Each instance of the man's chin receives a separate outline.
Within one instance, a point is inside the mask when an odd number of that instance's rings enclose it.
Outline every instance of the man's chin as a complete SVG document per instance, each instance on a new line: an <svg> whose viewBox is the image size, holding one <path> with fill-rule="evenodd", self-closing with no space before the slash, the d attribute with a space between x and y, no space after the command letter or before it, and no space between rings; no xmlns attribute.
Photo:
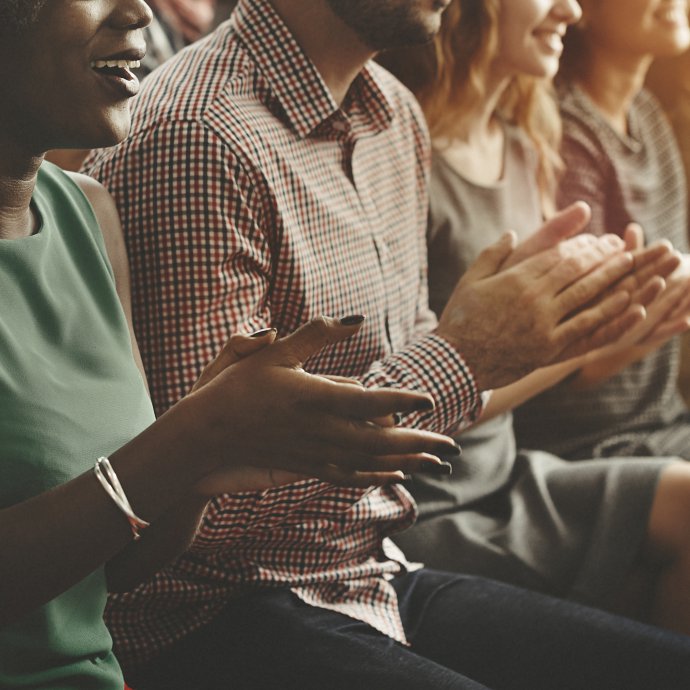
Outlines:
<svg viewBox="0 0 690 690"><path fill-rule="evenodd" d="M420 27L416 30L384 37L377 41L367 40L367 45L377 52L381 52L423 45L430 43L435 37L440 27L440 20L437 27ZM376 42L376 46L371 44Z"/></svg>

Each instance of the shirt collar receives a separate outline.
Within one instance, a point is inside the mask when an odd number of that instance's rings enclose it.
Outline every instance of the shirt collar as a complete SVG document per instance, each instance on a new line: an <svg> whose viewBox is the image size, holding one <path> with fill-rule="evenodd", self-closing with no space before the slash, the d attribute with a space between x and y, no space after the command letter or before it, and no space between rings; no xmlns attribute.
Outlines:
<svg viewBox="0 0 690 690"><path fill-rule="evenodd" d="M341 112L314 64L306 55L268 0L240 0L232 18L234 29L269 84L272 94L278 101L289 123L300 138L306 138L320 125L337 113ZM345 117L351 109L366 117L371 132L376 133L388 127L393 119L393 108L382 89L378 77L370 67L366 66L352 85L345 102Z"/></svg>

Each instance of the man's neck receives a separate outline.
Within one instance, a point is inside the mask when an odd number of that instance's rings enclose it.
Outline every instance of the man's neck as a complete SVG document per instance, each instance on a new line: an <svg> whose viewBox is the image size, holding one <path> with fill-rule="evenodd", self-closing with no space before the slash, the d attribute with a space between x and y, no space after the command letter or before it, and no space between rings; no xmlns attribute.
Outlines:
<svg viewBox="0 0 690 690"><path fill-rule="evenodd" d="M324 0L306 0L300 3L293 0L269 0L286 24L297 41L316 67L339 107L344 100L351 85L368 60L374 56L375 52L361 41L354 31L335 15Z"/></svg>

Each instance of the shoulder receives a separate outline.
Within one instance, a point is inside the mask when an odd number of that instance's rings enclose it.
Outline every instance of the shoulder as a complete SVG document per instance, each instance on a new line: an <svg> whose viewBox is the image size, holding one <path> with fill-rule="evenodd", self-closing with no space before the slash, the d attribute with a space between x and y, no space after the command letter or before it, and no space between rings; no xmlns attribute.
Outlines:
<svg viewBox="0 0 690 690"><path fill-rule="evenodd" d="M114 200L107 190L96 180L84 174L68 172L66 173L82 192L91 205L97 222L104 240L108 256L117 280L123 271L127 271L128 264L125 244L118 212Z"/></svg>
<svg viewBox="0 0 690 690"><path fill-rule="evenodd" d="M78 173L68 172L66 173L83 193L92 206L95 216L104 235L111 230L119 230L119 219L117 210L114 200L106 189L96 180L86 175Z"/></svg>
<svg viewBox="0 0 690 690"><path fill-rule="evenodd" d="M429 147L429 136L425 118L420 106L412 92L387 70L378 63L372 61L366 66L370 74L391 106L395 118L399 120L399 124L409 132L411 130L417 142Z"/></svg>
<svg viewBox="0 0 690 690"><path fill-rule="evenodd" d="M636 97L633 103L632 107L635 117L636 117L643 136L651 136L667 141L674 141L674 136L670 121L657 98L648 89L642 89Z"/></svg>
<svg viewBox="0 0 690 690"><path fill-rule="evenodd" d="M610 129L583 93L576 87L559 88L559 104L563 125L561 153L566 169L566 176L579 174L581 168L585 168L590 172L597 170L609 170L611 160Z"/></svg>
<svg viewBox="0 0 690 690"><path fill-rule="evenodd" d="M201 119L230 82L246 72L249 67L246 52L229 25L224 24L214 32L177 53L151 74L142 83L140 92L133 103L132 134L145 129L163 120L178 120Z"/></svg>

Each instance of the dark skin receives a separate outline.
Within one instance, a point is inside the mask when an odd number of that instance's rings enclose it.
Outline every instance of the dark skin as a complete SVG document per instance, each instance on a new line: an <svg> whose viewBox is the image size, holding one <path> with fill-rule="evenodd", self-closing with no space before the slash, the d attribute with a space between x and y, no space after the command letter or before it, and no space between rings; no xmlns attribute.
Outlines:
<svg viewBox="0 0 690 690"><path fill-rule="evenodd" d="M413 424L421 407L433 405L427 396L397 391L374 391L305 374L300 364L318 348L355 333L360 325L344 325L322 318L275 344L253 353L240 336L230 343L203 384L110 458L136 512L153 525L135 545L125 520L90 472L26 502L0 511L0 549L7 556L0 561L0 624L16 619L65 590L101 564L106 562L110 587L126 589L186 548L209 496L216 491L269 486L292 477L306 475L357 486L387 483L436 461L432 454L455 449L450 439L432 433L371 423L402 411ZM59 147L78 148L113 144L126 135L130 120L125 98L116 98L90 67L91 61L123 51L136 52L149 12L140 0L54 0L45 7L37 22L19 41L6 41L0 47L0 83L13 83L0 103L0 242L31 235L36 226L30 204L37 171L46 150ZM630 260L615 246L595 243L578 259L575 245L553 251L549 247L578 230L577 220L567 215L515 252L509 240L494 247L459 293L473 318L501 306L492 296L502 284L501 272L514 256L527 259L505 278L511 281L529 271L554 272L561 292L583 279L588 297L630 272ZM372 52L338 23L322 2L287 4L276 0L338 95ZM110 200L99 187L79 180L94 204L111 256L125 313L129 315L128 280L120 229ZM455 314L440 325L438 333L461 349L466 347L483 386L493 385L491 373L496 358L477 356L462 332L474 323ZM593 341L599 325L612 320L612 306L604 300L579 328L571 329L561 345L567 348L578 340ZM346 50L337 60L324 58L325 43L310 33L305 18L321 17L333 32L341 32ZM611 338L627 324L624 319L605 333ZM617 311L625 315L627 300L616 297Z"/></svg>
<svg viewBox="0 0 690 690"><path fill-rule="evenodd" d="M355 486L384 485L439 461L436 455L456 449L451 439L430 432L394 428L391 417L397 412L413 415L434 405L425 394L388 390L375 391L306 374L300 364L323 346L353 335L362 323L347 325L324 317L266 349L276 335L271 332L258 339L235 335L192 393L109 458L136 513L153 524L135 544L126 520L90 472L20 504L0 510L0 581L0 626L16 620L61 593L105 562L110 589L128 589L184 550L192 538L206 503L216 492L265 488L306 475ZM129 128L128 100L92 71L91 62L99 57L138 49L141 29L149 20L149 9L139 0L55 0L44 7L36 23L19 38L0 44L1 71L11 74L13 87L0 100L0 242L9 242L35 233L37 223L30 202L45 150L53 148L116 144ZM131 330L128 265L119 222L111 197L94 181L74 176L94 206L116 277L116 286ZM141 363L133 334L135 360Z"/></svg>

